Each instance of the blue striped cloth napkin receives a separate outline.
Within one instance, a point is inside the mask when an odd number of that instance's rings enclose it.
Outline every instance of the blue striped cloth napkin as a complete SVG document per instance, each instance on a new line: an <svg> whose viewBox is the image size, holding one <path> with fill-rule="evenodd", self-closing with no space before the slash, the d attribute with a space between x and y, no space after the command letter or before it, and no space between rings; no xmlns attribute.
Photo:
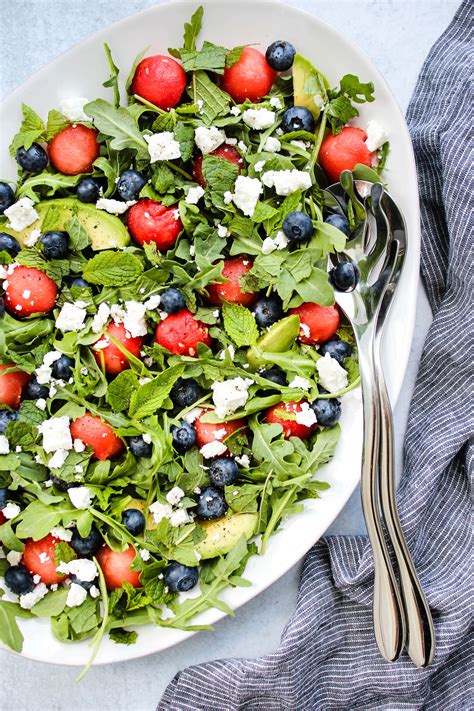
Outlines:
<svg viewBox="0 0 474 711"><path fill-rule="evenodd" d="M407 114L417 159L422 217L421 271L434 317L424 348L406 434L404 474L398 492L400 516L416 566L433 613L438 647L431 667L417 670L405 653L393 665L382 659L374 642L371 614L374 563L366 537L329 537L316 544L305 560L297 608L283 634L279 650L261 658L219 660L193 667L176 674L158 706L159 711L310 710L391 710L467 711L474 708L472 689L472 655L474 647L471 620L473 592L472 582L469 475L473 470L473 403L474 379L473 370L472 147L472 1L464 1L453 21L432 49L423 68Z"/></svg>

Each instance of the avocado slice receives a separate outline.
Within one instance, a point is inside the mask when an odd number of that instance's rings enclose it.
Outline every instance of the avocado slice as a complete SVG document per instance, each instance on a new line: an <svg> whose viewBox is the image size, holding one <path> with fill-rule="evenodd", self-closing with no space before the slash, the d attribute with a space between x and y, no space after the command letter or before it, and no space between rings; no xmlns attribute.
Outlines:
<svg viewBox="0 0 474 711"><path fill-rule="evenodd" d="M40 218L27 228L20 232L16 232L2 225L1 230L15 237L22 245L33 229L41 228L42 222L49 208L54 207L57 211L57 222L54 229L63 230L66 224L71 218L75 214L88 234L91 242L91 246L94 251L125 247L130 241L130 236L127 229L119 218L102 210L98 210L94 205L83 203L72 197L53 200L42 201L34 206Z"/></svg>
<svg viewBox="0 0 474 711"><path fill-rule="evenodd" d="M261 352L278 353L283 352L289 349L294 342L299 333L300 325L300 320L298 315L294 314L284 318L277 322L264 334L260 337L255 345L250 347L247 352L247 357L248 361L252 366L257 367L264 365L267 362Z"/></svg>
<svg viewBox="0 0 474 711"><path fill-rule="evenodd" d="M258 513L241 513L210 521L200 522L200 527L206 532L207 536L196 546L196 550L202 559L210 559L227 553L233 549L243 534L248 541L255 532L258 521Z"/></svg>
<svg viewBox="0 0 474 711"><path fill-rule="evenodd" d="M302 106L310 110L316 120L319 116L322 103L327 101L327 89L329 89L329 83L326 77L318 70L305 58L297 53L294 58L293 69L294 104L297 106Z"/></svg>

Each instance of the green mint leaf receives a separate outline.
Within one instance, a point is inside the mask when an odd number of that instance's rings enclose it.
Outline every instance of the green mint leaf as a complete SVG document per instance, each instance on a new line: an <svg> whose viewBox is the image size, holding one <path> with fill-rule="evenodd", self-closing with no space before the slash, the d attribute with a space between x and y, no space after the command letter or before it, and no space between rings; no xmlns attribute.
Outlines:
<svg viewBox="0 0 474 711"><path fill-rule="evenodd" d="M45 412L38 409L34 401L24 400L21 404L20 408L18 412L18 421L31 424L36 426L40 424L47 418L47 414ZM29 322L30 326L33 325L33 322Z"/></svg>
<svg viewBox="0 0 474 711"><path fill-rule="evenodd" d="M91 283L106 286L122 286L136 281L143 271L143 266L139 259L131 253L125 252L116 252L107 250L101 252L88 261L83 270L83 275L85 280Z"/></svg>
<svg viewBox="0 0 474 711"><path fill-rule="evenodd" d="M209 77L204 71L198 71L193 74L192 89L192 97L195 104L202 100L202 108L200 112L200 117L206 125L210 125L218 116L227 113L229 109L230 98L228 94L220 89Z"/></svg>
<svg viewBox="0 0 474 711"><path fill-rule="evenodd" d="M76 558L76 553L68 543L64 541L60 541L55 545L54 554L54 561L56 568L62 562L67 563Z"/></svg>
<svg viewBox="0 0 474 711"><path fill-rule="evenodd" d="M97 99L85 105L84 109L85 113L93 119L96 127L101 133L111 138L110 145L112 148L118 151L129 148L136 152L138 157L143 158L148 158L147 144L141 134L136 122L130 114L125 108L117 108L103 99Z"/></svg>
<svg viewBox="0 0 474 711"><path fill-rule="evenodd" d="M233 189L238 173L238 166L231 162L225 159L213 156L205 155L202 164L202 171L206 184L207 190L213 204L217 207L226 209L223 197L225 192Z"/></svg>
<svg viewBox="0 0 474 711"><path fill-rule="evenodd" d="M256 206L253 214L252 219L255 223L260 223L273 218L278 214L278 210L270 205L269 203L262 202L258 202Z"/></svg>
<svg viewBox="0 0 474 711"><path fill-rule="evenodd" d="M16 260L20 265L37 268L42 271L59 284L62 278L70 273L70 264L69 260L55 260L48 261L43 258L41 254L33 250L29 249L27 250L23 250L17 255Z"/></svg>
<svg viewBox="0 0 474 711"><path fill-rule="evenodd" d="M116 643L119 644L131 645L135 643L138 637L137 632L132 630L126 630L122 628L116 628L109 631L109 638Z"/></svg>
<svg viewBox="0 0 474 711"><path fill-rule="evenodd" d="M357 76L350 74L345 74L340 82L340 93L358 103L370 102L374 102L374 86L372 82L365 83L361 82Z"/></svg>
<svg viewBox="0 0 474 711"><path fill-rule="evenodd" d="M349 120L359 115L358 110L352 106L351 102L345 95L340 95L329 102L325 109L328 121L330 124L334 135L340 133Z"/></svg>
<svg viewBox="0 0 474 711"><path fill-rule="evenodd" d="M56 135L61 131L66 128L70 125L68 120L62 113L55 109L51 109L48 114L46 132L46 140L49 141Z"/></svg>
<svg viewBox="0 0 474 711"><path fill-rule="evenodd" d="M246 46L237 46L228 52L226 59L226 63L225 64L226 68L230 68L234 64L239 61L242 55L243 50Z"/></svg>
<svg viewBox="0 0 474 711"><path fill-rule="evenodd" d="M38 438L38 430L33 424L17 420L9 423L7 427L6 434L11 448L18 446L30 449L34 446Z"/></svg>
<svg viewBox="0 0 474 711"><path fill-rule="evenodd" d="M187 71L195 71L200 70L211 71L219 74L223 74L226 63L226 58L229 51L225 48L206 41L204 42L201 50L193 50L181 49L180 53L183 67Z"/></svg>
<svg viewBox="0 0 474 711"><path fill-rule="evenodd" d="M119 71L118 67L114 63L111 50L107 43L104 43L104 48L109 66L110 70L110 75L108 80L103 83L103 86L107 88L113 88L114 99L114 103L116 107L120 107L120 92L118 82Z"/></svg>
<svg viewBox="0 0 474 711"><path fill-rule="evenodd" d="M138 65L150 47L148 46L137 54L132 64L130 72L126 80L125 87L128 94L132 84L136 69Z"/></svg>
<svg viewBox="0 0 474 711"><path fill-rule="evenodd" d="M176 112L173 108L168 112L164 112L158 115L154 121L152 125L152 130L155 132L174 131L176 124Z"/></svg>
<svg viewBox="0 0 474 711"><path fill-rule="evenodd" d="M174 132L175 138L180 144L181 156L182 160L186 162L190 159L193 153L194 145L194 127L183 123L178 123L175 128Z"/></svg>
<svg viewBox="0 0 474 711"><path fill-rule="evenodd" d="M23 640L23 636L17 624L15 616L21 608L17 604L0 600L0 640L7 646L14 651L18 653L22 652Z"/></svg>
<svg viewBox="0 0 474 711"><path fill-rule="evenodd" d="M10 148L10 152L13 156L17 150L22 147L28 150L34 142L45 136L45 128L44 123L39 115L30 107L23 103L22 108L23 119L18 133L14 136Z"/></svg>
<svg viewBox="0 0 474 711"><path fill-rule="evenodd" d="M175 184L175 174L164 164L158 161L152 165L152 174L151 183L153 187L159 194L174 193L176 185Z"/></svg>
<svg viewBox="0 0 474 711"><path fill-rule="evenodd" d="M184 27L183 48L191 51L195 49L197 38L202 28L202 21L204 9L201 5L193 14L189 23L185 23Z"/></svg>
<svg viewBox="0 0 474 711"><path fill-rule="evenodd" d="M256 344L258 337L258 330L254 316L250 310L241 305L224 302L222 308L224 328L227 334L238 347Z"/></svg>
<svg viewBox="0 0 474 711"><path fill-rule="evenodd" d="M130 370L126 370L117 375L114 379L108 386L106 400L114 412L119 412L128 409L132 395L138 386L138 379L135 373Z"/></svg>
<svg viewBox="0 0 474 711"><path fill-rule="evenodd" d="M200 270L208 268L224 256L222 252L227 242L218 236L217 230L211 228L201 223L196 229L194 235L195 261Z"/></svg>
<svg viewBox="0 0 474 711"><path fill-rule="evenodd" d="M129 417L136 419L142 419L155 413L163 404L168 396L171 389L174 384L184 371L184 364L178 364L170 367L152 380L136 389L131 398L129 410Z"/></svg>
<svg viewBox="0 0 474 711"><path fill-rule="evenodd" d="M80 252L86 248L89 244L90 240L87 232L76 216L74 216L65 224L65 228L69 235L70 239L70 246L73 251Z"/></svg>

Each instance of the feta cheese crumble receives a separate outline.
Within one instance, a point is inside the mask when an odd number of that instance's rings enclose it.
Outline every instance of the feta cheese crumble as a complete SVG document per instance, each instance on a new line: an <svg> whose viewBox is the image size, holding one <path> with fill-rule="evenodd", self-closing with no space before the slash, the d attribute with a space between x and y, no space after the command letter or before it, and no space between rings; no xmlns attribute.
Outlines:
<svg viewBox="0 0 474 711"><path fill-rule="evenodd" d="M7 438L4 434L0 434L0 455L5 455L9 453L10 451L10 447L9 442Z"/></svg>
<svg viewBox="0 0 474 711"><path fill-rule="evenodd" d="M53 527L50 532L52 536L60 540L68 542L72 540L72 532L62 527Z"/></svg>
<svg viewBox="0 0 474 711"><path fill-rule="evenodd" d="M171 526L176 527L192 522L193 518L190 515L186 509L178 509L173 511L169 518Z"/></svg>
<svg viewBox="0 0 474 711"><path fill-rule="evenodd" d="M195 131L194 137L196 145L203 154L207 154L212 152L225 142L226 138L224 131L220 130L214 126L207 128L203 126L199 126Z"/></svg>
<svg viewBox="0 0 474 711"><path fill-rule="evenodd" d="M33 200L27 197L23 197L5 210L4 215L8 218L9 222L7 226L17 232L20 232L28 227L36 221L40 217L35 209Z"/></svg>
<svg viewBox="0 0 474 711"><path fill-rule="evenodd" d="M116 216L123 214L133 205L138 201L133 200L129 201L121 201L113 199L107 198L99 198L96 203L96 208L107 212Z"/></svg>
<svg viewBox="0 0 474 711"><path fill-rule="evenodd" d="M63 332L75 332L79 331L83 328L86 316L87 316L86 304L80 300L74 303L65 303L62 307L60 312L56 320L56 327Z"/></svg>
<svg viewBox="0 0 474 711"><path fill-rule="evenodd" d="M235 461L239 464L244 468L248 468L250 465L250 460L248 455L244 454L235 457Z"/></svg>
<svg viewBox="0 0 474 711"><path fill-rule="evenodd" d="M370 152L376 151L378 149L388 140L388 135L384 127L380 125L377 121L372 120L367 123L366 132L367 137L365 144Z"/></svg>
<svg viewBox="0 0 474 711"><path fill-rule="evenodd" d="M65 575L71 574L76 576L81 582L92 582L98 575L97 567L93 560L82 558L78 558L67 562L62 562L56 567L57 571Z"/></svg>
<svg viewBox="0 0 474 711"><path fill-rule="evenodd" d="M38 427L38 431L42 436L42 445L46 453L52 453L58 450L70 450L73 445L70 430L70 419L66 416L61 416L44 420Z"/></svg>
<svg viewBox="0 0 474 711"><path fill-rule="evenodd" d="M300 404L301 410L297 411L295 419L297 423L307 427L311 427L312 425L316 424L317 420L316 415L307 402L303 402Z"/></svg>
<svg viewBox="0 0 474 711"><path fill-rule="evenodd" d="M153 163L162 160L171 160L181 158L181 150L179 142L175 138L173 132L169 131L164 132L157 133L150 135L145 135L144 138L148 145L148 150L150 157L150 162Z"/></svg>
<svg viewBox="0 0 474 711"><path fill-rule="evenodd" d="M76 583L72 583L69 589L68 594L66 600L66 607L78 607L84 602L87 597L87 590L83 587Z"/></svg>
<svg viewBox="0 0 474 711"><path fill-rule="evenodd" d="M246 109L243 113L243 120L246 125L255 130L265 130L274 124L276 115L275 112L265 108L261 108L259 109Z"/></svg>
<svg viewBox="0 0 474 711"><path fill-rule="evenodd" d="M276 250L281 250L287 247L288 243L286 235L280 230L274 238L269 237L265 238L262 244L262 254L269 254Z"/></svg>
<svg viewBox="0 0 474 711"><path fill-rule="evenodd" d="M13 519L18 516L21 511L20 507L16 504L9 501L3 509L2 508L2 513L5 519L9 520Z"/></svg>
<svg viewBox="0 0 474 711"><path fill-rule="evenodd" d="M20 606L24 609L30 609L46 595L48 591L47 586L43 583L39 583L31 592L24 594L20 595L19 600Z"/></svg>
<svg viewBox="0 0 474 711"><path fill-rule="evenodd" d="M311 389L311 385L310 381L303 377L299 376L295 376L291 382L289 383L289 387L292 387L300 389L305 391L309 391Z"/></svg>
<svg viewBox="0 0 474 711"><path fill-rule="evenodd" d="M26 247L33 247L36 243L41 235L41 230L38 228L34 228L30 233L28 237L24 239L24 243Z"/></svg>
<svg viewBox="0 0 474 711"><path fill-rule="evenodd" d="M198 202L205 193L205 190L200 186L196 186L189 189L185 199L186 204L194 205L198 203Z"/></svg>
<svg viewBox="0 0 474 711"><path fill-rule="evenodd" d="M262 184L259 179L246 176L239 175L236 180L232 199L234 203L246 216L251 217L253 216L258 199L263 190ZM224 196L224 203L225 201L225 194Z"/></svg>
<svg viewBox="0 0 474 711"><path fill-rule="evenodd" d="M185 493L179 486L175 486L167 493L166 498L167 502L172 505L177 505L183 497L184 497Z"/></svg>
<svg viewBox="0 0 474 711"><path fill-rule="evenodd" d="M132 337L140 337L147 334L147 327L145 317L146 305L135 301L127 301L125 304L125 313L123 319L123 324L126 330L130 335Z"/></svg>
<svg viewBox="0 0 474 711"><path fill-rule="evenodd" d="M58 449L50 459L48 462L48 467L51 469L61 469L64 464L66 460L68 455L68 451L60 449Z"/></svg>
<svg viewBox="0 0 474 711"><path fill-rule="evenodd" d="M243 378L239 376L235 378L224 381L220 381L213 383L211 387L213 391L213 400L215 407L215 413L217 417L223 419L245 405L248 398L248 388L254 381L250 378Z"/></svg>
<svg viewBox="0 0 474 711"><path fill-rule="evenodd" d="M286 196L291 194L298 190L305 190L311 187L311 177L307 172L294 169L288 170L276 171L272 170L265 172L262 176L262 183L269 188L274 187L278 195Z"/></svg>
<svg viewBox="0 0 474 711"><path fill-rule="evenodd" d="M278 110L282 108L283 106L280 97L271 97L269 102L272 107Z"/></svg>
<svg viewBox="0 0 474 711"><path fill-rule="evenodd" d="M276 138L272 137L268 137L265 142L263 146L263 150L269 152L279 152L281 149L281 142Z"/></svg>
<svg viewBox="0 0 474 711"><path fill-rule="evenodd" d="M217 440L204 444L200 449L200 454L206 459L214 458L223 454L227 451L227 446L223 443Z"/></svg>
<svg viewBox="0 0 474 711"><path fill-rule="evenodd" d="M164 504L158 501L149 506L149 511L152 515L155 523L158 524L165 518L169 518L172 512L172 508L170 504Z"/></svg>
<svg viewBox="0 0 474 711"><path fill-rule="evenodd" d="M35 403L36 406L39 410L44 411L46 408L47 404L45 399L43 398L39 398Z"/></svg>
<svg viewBox="0 0 474 711"><path fill-rule="evenodd" d="M92 325L92 331L95 333L100 333L102 329L106 324L110 316L110 310L109 306L105 303L101 303L96 313L93 318Z"/></svg>
<svg viewBox="0 0 474 711"><path fill-rule="evenodd" d="M259 160L261 161L257 161L254 165L254 169L256 173L261 172L266 162L265 160Z"/></svg>
<svg viewBox="0 0 474 711"><path fill-rule="evenodd" d="M11 552L7 553L6 558L8 562L11 566L15 566L19 564L21 560L22 556L22 552L13 551L9 551Z"/></svg>
<svg viewBox="0 0 474 711"><path fill-rule="evenodd" d="M234 116L239 116L241 112L240 108L238 106L234 106L230 109L230 113Z"/></svg>
<svg viewBox="0 0 474 711"><path fill-rule="evenodd" d="M72 97L61 101L59 105L60 111L70 122L90 122L92 119L85 114L84 109L85 104L89 103L88 99L84 97Z"/></svg>
<svg viewBox="0 0 474 711"><path fill-rule="evenodd" d="M93 494L89 488L85 486L81 486L68 489L68 495L74 507L78 509L86 509L90 507L93 498Z"/></svg>
<svg viewBox="0 0 474 711"><path fill-rule="evenodd" d="M346 370L342 368L338 361L330 356L327 352L324 357L318 359L316 366L318 372L320 384L330 393L336 393L345 389L348 384L348 378Z"/></svg>
<svg viewBox="0 0 474 711"><path fill-rule="evenodd" d="M150 558L151 555L149 550L147 549L140 549L139 553L141 558L144 562L147 562Z"/></svg>

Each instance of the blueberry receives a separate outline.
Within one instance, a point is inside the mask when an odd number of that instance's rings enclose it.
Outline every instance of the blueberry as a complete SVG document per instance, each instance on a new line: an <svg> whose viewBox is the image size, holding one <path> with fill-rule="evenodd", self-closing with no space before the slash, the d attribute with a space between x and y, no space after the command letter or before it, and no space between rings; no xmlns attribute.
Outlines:
<svg viewBox="0 0 474 711"><path fill-rule="evenodd" d="M88 591L94 586L94 581L84 581L79 579L75 574L71 574L69 580L70 578L70 582L79 585Z"/></svg>
<svg viewBox="0 0 474 711"><path fill-rule="evenodd" d="M8 184L4 182L0 182L0 215L4 213L9 207L15 203L15 195L13 189Z"/></svg>
<svg viewBox="0 0 474 711"><path fill-rule="evenodd" d="M307 242L311 237L313 233L313 224L310 216L302 212L295 211L288 213L283 222L282 227L283 232L290 242L295 243Z"/></svg>
<svg viewBox="0 0 474 711"><path fill-rule="evenodd" d="M166 586L173 592L184 592L190 590L197 584L199 577L199 571L197 567L189 567L173 561L165 571L164 574L164 581Z"/></svg>
<svg viewBox="0 0 474 711"><path fill-rule="evenodd" d="M16 411L0 410L0 434L5 433L7 426L9 422L17 420L18 414Z"/></svg>
<svg viewBox="0 0 474 711"><path fill-rule="evenodd" d="M182 454L190 449L195 445L196 439L195 431L193 427L184 421L182 421L180 426L178 427L174 425L171 427L172 441L174 447L177 452Z"/></svg>
<svg viewBox="0 0 474 711"><path fill-rule="evenodd" d="M315 400L310 406L314 412L319 425L329 427L337 423L341 414L341 402L334 398L332 399L323 399Z"/></svg>
<svg viewBox="0 0 474 711"><path fill-rule="evenodd" d="M28 593L34 589L35 585L32 574L22 565L11 566L5 573L4 576L5 582L8 588L14 593L20 595Z"/></svg>
<svg viewBox="0 0 474 711"><path fill-rule="evenodd" d="M47 260L56 259L61 259L67 256L69 245L69 237L66 232L58 231L48 231L41 235L39 241L43 247L43 253Z"/></svg>
<svg viewBox="0 0 474 711"><path fill-rule="evenodd" d="M289 70L293 64L293 62L296 51L294 47L290 42L282 40L271 43L267 49L265 54L267 62L270 66L270 67L279 72Z"/></svg>
<svg viewBox="0 0 474 711"><path fill-rule="evenodd" d="M125 526L128 532L135 536L140 534L144 531L146 523L145 517L141 511L137 509L132 508L123 511L121 520L123 525Z"/></svg>
<svg viewBox="0 0 474 711"><path fill-rule="evenodd" d="M257 325L263 328L268 328L283 317L282 301L276 294L272 294L269 296L259 296L252 309Z"/></svg>
<svg viewBox="0 0 474 711"><path fill-rule="evenodd" d="M4 298L0 296L0 316L4 313L5 309L5 305Z"/></svg>
<svg viewBox="0 0 474 711"><path fill-rule="evenodd" d="M35 174L40 173L48 165L48 157L46 151L37 143L33 143L29 149L25 149L23 146L16 151L16 159L21 168L26 171Z"/></svg>
<svg viewBox="0 0 474 711"><path fill-rule="evenodd" d="M332 269L329 274L333 286L339 291L348 292L354 290L357 284L359 275L357 267L351 262L340 262L337 266Z"/></svg>
<svg viewBox="0 0 474 711"><path fill-rule="evenodd" d="M169 314L173 314L178 312L185 308L186 304L183 296L179 290L173 287L171 287L164 291L161 295L160 306L162 310Z"/></svg>
<svg viewBox="0 0 474 711"><path fill-rule="evenodd" d="M91 288L91 284L89 283L81 277L75 277L71 282L71 286L73 286L82 289Z"/></svg>
<svg viewBox="0 0 474 711"><path fill-rule="evenodd" d="M76 482L68 482L65 480L50 473L50 479L52 483L58 490L62 492L66 492L72 488L78 487L80 484Z"/></svg>
<svg viewBox="0 0 474 711"><path fill-rule="evenodd" d="M315 128L315 124L313 116L307 108L299 106L294 106L290 108L283 114L281 127L285 133L296 131L303 130L313 133Z"/></svg>
<svg viewBox="0 0 474 711"><path fill-rule="evenodd" d="M6 233L0 232L0 251L4 251L8 253L11 257L15 257L20 252L21 247L17 239L10 235Z"/></svg>
<svg viewBox="0 0 474 711"><path fill-rule="evenodd" d="M327 353L336 360L337 360L342 367L344 364L344 359L351 356L352 350L351 346L347 342L336 339L329 341L322 345L319 352L323 357Z"/></svg>
<svg viewBox="0 0 474 711"><path fill-rule="evenodd" d="M324 221L329 224L341 231L347 236L349 233L349 223L346 217L337 213L332 213L327 216Z"/></svg>
<svg viewBox="0 0 474 711"><path fill-rule="evenodd" d="M285 374L283 370L276 366L274 366L267 370L261 371L260 376L278 385L285 386L287 385L287 379Z"/></svg>
<svg viewBox="0 0 474 711"><path fill-rule="evenodd" d="M72 370L74 366L75 360L63 354L59 359L55 361L52 365L52 374L54 378L63 380L68 381L72 376Z"/></svg>
<svg viewBox="0 0 474 711"><path fill-rule="evenodd" d="M130 437L128 441L130 450L135 457L151 458L153 446L151 442L145 442L143 436L139 435Z"/></svg>
<svg viewBox="0 0 474 711"><path fill-rule="evenodd" d="M203 519L213 519L222 517L225 513L227 508L227 504L222 490L213 486L209 486L203 489L199 497L196 509L197 516Z"/></svg>
<svg viewBox="0 0 474 711"><path fill-rule="evenodd" d="M190 379L179 378L173 386L170 393L170 398L175 406L182 408L190 406L202 397L202 391L196 380L189 378Z"/></svg>
<svg viewBox="0 0 474 711"><path fill-rule="evenodd" d="M235 460L228 458L222 457L213 460L209 468L208 472L213 484L221 487L233 484L238 479L240 472L240 470Z"/></svg>
<svg viewBox="0 0 474 711"><path fill-rule="evenodd" d="M117 184L117 191L121 200L126 201L137 200L140 192L147 182L142 174L132 169L128 169L122 173Z"/></svg>
<svg viewBox="0 0 474 711"><path fill-rule="evenodd" d="M76 189L76 193L78 200L84 203L95 203L101 197L101 184L95 179L91 177L86 177L79 182Z"/></svg>
<svg viewBox="0 0 474 711"><path fill-rule="evenodd" d="M10 492L7 488L0 488L0 510L4 508L8 501L9 500Z"/></svg>
<svg viewBox="0 0 474 711"><path fill-rule="evenodd" d="M44 385L39 384L36 377L37 376L33 376L26 385L24 392L27 399L36 400L42 398L44 399L48 397L49 393L49 388Z"/></svg>
<svg viewBox="0 0 474 711"><path fill-rule="evenodd" d="M101 546L103 542L102 536L94 524L93 524L89 534L85 537L81 537L77 529L74 530L70 544L70 545L79 557L93 556Z"/></svg>

